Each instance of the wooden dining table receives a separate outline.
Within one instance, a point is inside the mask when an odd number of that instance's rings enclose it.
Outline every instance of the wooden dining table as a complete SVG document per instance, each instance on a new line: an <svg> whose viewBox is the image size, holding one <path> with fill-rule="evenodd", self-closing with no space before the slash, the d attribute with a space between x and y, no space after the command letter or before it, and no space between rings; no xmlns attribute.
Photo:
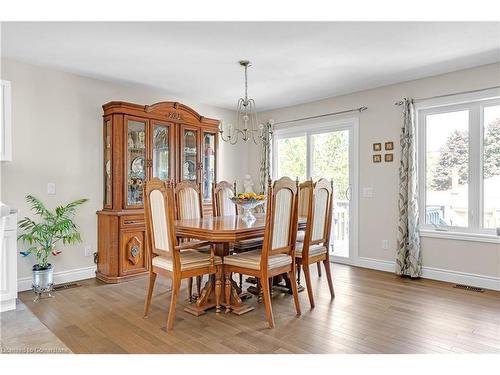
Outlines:
<svg viewBox="0 0 500 375"><path fill-rule="evenodd" d="M244 240L258 238L264 236L266 221L266 216L263 212L255 215L256 220L252 223L245 222L242 215L210 217L205 217L197 219L184 219L175 221L176 237L193 239L211 242L215 247L215 255L223 257L229 255L229 244ZM207 310L216 306L215 299L215 293L217 292L221 296L225 296L225 282L216 283L215 279L215 275L212 275L204 286L196 302L185 307L185 311L197 316L204 314ZM227 313L230 311L238 315L241 315L253 310L254 307L244 303L240 296L242 292L235 281L231 279L230 303L222 302L221 305L225 307ZM305 225L305 218L299 218L299 229ZM216 288L222 289L217 291Z"/></svg>

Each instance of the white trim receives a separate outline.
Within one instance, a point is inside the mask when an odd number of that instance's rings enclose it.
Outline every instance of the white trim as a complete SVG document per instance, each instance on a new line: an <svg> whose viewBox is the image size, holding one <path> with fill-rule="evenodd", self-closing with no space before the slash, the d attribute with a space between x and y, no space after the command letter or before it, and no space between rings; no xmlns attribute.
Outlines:
<svg viewBox="0 0 500 375"><path fill-rule="evenodd" d="M330 119L324 119L320 120L314 119L305 121L300 125L293 125L283 126L274 130L273 143L273 150L276 150L276 141L283 138L305 136L308 143L307 147L308 151L306 168L307 178L309 178L312 167L312 149L310 146L310 136L327 132L349 130L349 179L352 198L349 203L349 248L349 258L335 256L331 256L331 260L341 263L352 264L351 258L357 259L358 255L358 236L359 214L359 116L352 116L334 120ZM277 179L277 152L272 152L272 164L273 178Z"/></svg>
<svg viewBox="0 0 500 375"><path fill-rule="evenodd" d="M498 243L500 239L494 235L495 229L483 228L484 212L484 191L483 186L484 178L482 174L484 151L483 145L484 137L483 111L486 106L500 105L500 89L491 89L472 93L459 95L443 98L433 99L418 103L415 107L417 118L417 153L419 197L420 229L428 237ZM446 226L439 227L443 231L436 231L432 225L425 222L426 218L426 138L427 127L426 117L431 114L436 114L460 111L469 111L468 127L469 145L468 188L467 208L468 212L468 227Z"/></svg>
<svg viewBox="0 0 500 375"><path fill-rule="evenodd" d="M445 270L432 267L423 267L422 272L422 277L424 278L459 284L469 285L486 289L500 291L500 277L487 276L450 270Z"/></svg>
<svg viewBox="0 0 500 375"><path fill-rule="evenodd" d="M54 272L54 283L57 284L72 282L95 277L96 266L87 267L64 271ZM29 290L31 290L32 286L32 276L28 277L24 277L17 280L17 286L18 292Z"/></svg>
<svg viewBox="0 0 500 375"><path fill-rule="evenodd" d="M373 269L386 272L393 273L395 272L395 261L381 260L375 259L373 258L359 257L355 260L353 265L360 267L366 268Z"/></svg>
<svg viewBox="0 0 500 375"><path fill-rule="evenodd" d="M500 277L481 275L457 271L441 269L433 267L428 267L424 266L422 269L422 278L436 280L456 284L461 284L473 286L491 290L500 291ZM360 257L349 262L341 262L343 263L365 268L394 273L395 267L395 262L391 261Z"/></svg>
<svg viewBox="0 0 500 375"><path fill-rule="evenodd" d="M353 121L359 121L359 116L352 116L339 119L315 119L304 121L302 121L301 125L278 125L274 130L274 135L287 135L303 134L309 132L312 134L323 133L329 130L333 127L342 127L343 125L347 128L351 125Z"/></svg>
<svg viewBox="0 0 500 375"><path fill-rule="evenodd" d="M492 88L468 93L453 95L448 95L444 97L424 100L418 101L415 102L415 109L416 111L424 109L440 107L443 106L447 106L451 104L461 104L465 103L481 101L485 101L500 97L500 88Z"/></svg>
<svg viewBox="0 0 500 375"><path fill-rule="evenodd" d="M12 161L12 123L11 116L12 112L11 97L11 81L1 80L0 83L0 89L2 92L2 101L0 105L0 161Z"/></svg>
<svg viewBox="0 0 500 375"><path fill-rule="evenodd" d="M5 300L0 301L0 312L4 312L17 309L16 308L16 298L13 298L8 300L3 301Z"/></svg>
<svg viewBox="0 0 500 375"><path fill-rule="evenodd" d="M490 243L495 243L500 244L500 237L495 235L482 234L478 233L471 233L451 231L447 231L428 229L423 229L421 228L419 232L421 237L458 240L470 241Z"/></svg>

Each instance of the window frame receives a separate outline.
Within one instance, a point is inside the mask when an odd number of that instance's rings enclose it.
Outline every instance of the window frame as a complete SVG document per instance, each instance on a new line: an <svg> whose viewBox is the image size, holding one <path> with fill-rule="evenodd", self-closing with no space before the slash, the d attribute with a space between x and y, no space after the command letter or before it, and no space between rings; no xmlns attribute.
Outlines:
<svg viewBox="0 0 500 375"><path fill-rule="evenodd" d="M495 105L500 105L500 89L496 88L487 90L432 99L419 102L415 104L416 122L417 163L420 224L419 226L421 235L436 238L444 238L488 242L500 242L500 237L496 235L496 228L484 228L484 177L483 173L484 157L484 108ZM468 135L469 139L468 176L468 227L450 226L444 226L436 227L425 222L426 214L426 180L427 176L426 155L427 116L437 114L469 110Z"/></svg>

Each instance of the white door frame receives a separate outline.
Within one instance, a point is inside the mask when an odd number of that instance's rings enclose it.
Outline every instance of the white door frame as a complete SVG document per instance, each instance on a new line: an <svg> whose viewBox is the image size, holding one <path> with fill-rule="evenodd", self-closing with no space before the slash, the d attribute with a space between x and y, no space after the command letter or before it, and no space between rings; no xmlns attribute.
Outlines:
<svg viewBox="0 0 500 375"><path fill-rule="evenodd" d="M332 262L348 264L356 264L358 257L358 234L359 212L359 117L351 117L347 118L334 120L308 120L299 125L278 126L274 131L272 149L276 151L276 142L278 139L287 138L295 136L306 136L308 154L307 158L306 171L307 178L311 175L312 165L312 149L309 144L310 140L310 135L319 134L331 131L350 130L349 135L349 179L351 187L351 199L349 202L349 258L334 256L329 257ZM273 179L279 178L276 174L277 156L277 152L272 152L272 173Z"/></svg>

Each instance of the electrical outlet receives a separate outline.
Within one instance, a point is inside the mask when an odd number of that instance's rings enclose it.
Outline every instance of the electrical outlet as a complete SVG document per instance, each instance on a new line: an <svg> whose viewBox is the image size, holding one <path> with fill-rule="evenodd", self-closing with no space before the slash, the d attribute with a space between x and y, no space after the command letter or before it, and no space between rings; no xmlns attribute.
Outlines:
<svg viewBox="0 0 500 375"><path fill-rule="evenodd" d="M84 248L85 253L85 257L91 257L93 254L92 247L88 245Z"/></svg>
<svg viewBox="0 0 500 375"><path fill-rule="evenodd" d="M382 249L384 250L388 250L389 248L388 240L382 240Z"/></svg>

